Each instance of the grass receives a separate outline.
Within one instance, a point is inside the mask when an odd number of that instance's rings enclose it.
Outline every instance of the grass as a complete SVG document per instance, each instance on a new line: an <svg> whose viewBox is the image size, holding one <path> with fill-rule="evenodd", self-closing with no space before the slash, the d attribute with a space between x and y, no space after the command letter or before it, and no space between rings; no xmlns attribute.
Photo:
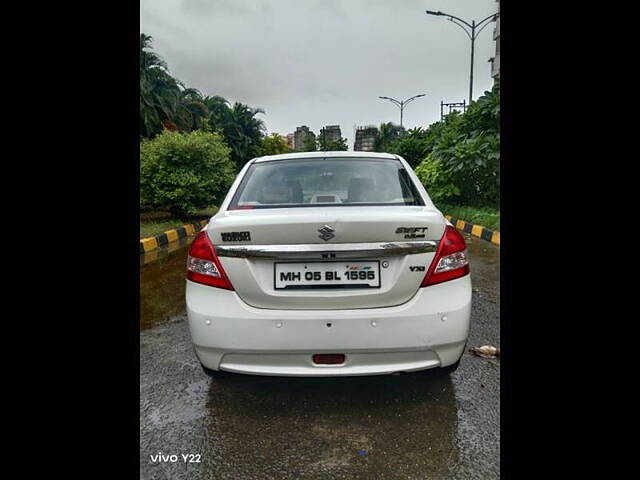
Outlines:
<svg viewBox="0 0 640 480"><path fill-rule="evenodd" d="M455 218L467 221L476 224L481 225L495 231L500 231L500 211L496 209L485 207L460 206L445 204L438 204L437 206L445 215L449 215Z"/></svg>
<svg viewBox="0 0 640 480"><path fill-rule="evenodd" d="M140 211L140 238L151 237L171 229L178 228L187 223L191 223L198 220L208 219L217 212L218 208L214 206L200 210L191 216L183 219L174 219L169 212L163 211L145 209Z"/></svg>

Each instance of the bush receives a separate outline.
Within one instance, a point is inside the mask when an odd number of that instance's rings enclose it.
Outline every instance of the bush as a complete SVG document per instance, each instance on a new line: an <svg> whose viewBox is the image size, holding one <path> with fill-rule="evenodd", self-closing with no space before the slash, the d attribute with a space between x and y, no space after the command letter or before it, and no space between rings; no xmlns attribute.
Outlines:
<svg viewBox="0 0 640 480"><path fill-rule="evenodd" d="M171 212L174 217L179 218L194 214L199 209L218 204L222 201L235 176L235 166L230 157L230 150L218 133L195 131L187 134L175 132L165 131L153 139L142 141L140 147L141 173L140 178L141 202L159 209L165 209Z"/></svg>
<svg viewBox="0 0 640 480"><path fill-rule="evenodd" d="M476 101L471 104L467 112L457 117L444 132L432 151L433 158L441 162L445 168L455 173L455 183L460 189L460 202L467 205L488 206L497 207L499 203L500 187L500 124L499 82L498 81L491 92L487 92Z"/></svg>
<svg viewBox="0 0 640 480"><path fill-rule="evenodd" d="M261 151L261 155L274 155L288 153L290 149L286 141L277 133L272 133L271 135L266 137L262 138L260 147Z"/></svg>
<svg viewBox="0 0 640 480"><path fill-rule="evenodd" d="M392 143L388 151L390 153L398 154L406 160L413 169L416 169L419 164L429 154L429 146L427 142L428 136L427 131L419 127L407 131L400 139Z"/></svg>
<svg viewBox="0 0 640 480"><path fill-rule="evenodd" d="M491 91L487 92L471 105L464 114L454 112L446 116L443 121L434 123L427 129L422 148L427 155L424 161L415 169L421 171L420 177L430 194L437 200L454 201L458 204L497 208L500 200L500 86L498 80ZM406 149L419 154L419 148L408 149L412 144L407 143Z"/></svg>
<svg viewBox="0 0 640 480"><path fill-rule="evenodd" d="M415 170L416 174L425 187L430 197L435 203L447 201L455 201L460 192L459 188L453 182L454 174L441 163L435 160L429 155Z"/></svg>

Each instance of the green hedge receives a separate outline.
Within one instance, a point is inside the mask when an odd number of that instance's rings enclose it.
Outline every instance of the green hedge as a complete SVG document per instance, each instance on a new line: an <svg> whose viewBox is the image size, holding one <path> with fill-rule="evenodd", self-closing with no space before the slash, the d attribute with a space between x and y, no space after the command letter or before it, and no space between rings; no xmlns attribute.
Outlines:
<svg viewBox="0 0 640 480"><path fill-rule="evenodd" d="M444 203L436 203L437 208L444 214L449 215L455 218L467 221L476 224L481 225L495 231L500 231L500 211L492 208L482 208L467 206L452 205Z"/></svg>
<svg viewBox="0 0 640 480"><path fill-rule="evenodd" d="M140 147L141 172L140 177L141 203L172 212L174 217L179 218L194 214L197 210L221 203L235 176L235 166L230 155L230 150L218 133L195 131L187 133L165 131L153 139L142 141Z"/></svg>
<svg viewBox="0 0 640 480"><path fill-rule="evenodd" d="M423 155L422 160L415 169L418 176L434 201L460 205L468 205L498 209L500 201L500 84L497 80L493 88L471 104L465 113L454 112L446 116L442 121L434 123L426 130L415 129L409 132L394 145L393 153L405 154L412 165L416 163L415 156Z"/></svg>

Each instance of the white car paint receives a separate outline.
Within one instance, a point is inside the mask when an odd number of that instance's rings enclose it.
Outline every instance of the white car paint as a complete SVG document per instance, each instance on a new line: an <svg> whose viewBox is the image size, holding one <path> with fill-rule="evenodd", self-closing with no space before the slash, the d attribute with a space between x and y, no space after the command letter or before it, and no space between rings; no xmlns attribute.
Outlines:
<svg viewBox="0 0 640 480"><path fill-rule="evenodd" d="M426 272L409 268L423 265L427 270L436 256L435 251L374 257L388 264L380 270L380 288L367 288L276 290L274 283L274 263L282 261L323 261L318 252L331 252L340 260L355 258L354 246L379 245L405 245L404 235L395 233L398 227L426 227L426 237L417 241L438 245L449 223L433 204L421 183L404 159L392 154L357 152L312 152L263 157L250 161L238 175L219 210L203 231L218 253L218 260L234 290L219 288L187 280L186 295L188 322L197 357L206 369L265 375L313 376L368 375L412 371L455 364L463 353L469 331L471 300L470 274L421 288ZM278 160L309 159L314 158L340 158L347 162L352 158L372 158L399 161L407 172L424 205L378 206L312 206L301 208L268 208L256 210L228 210L241 181L251 165ZM265 250L281 252L308 250L300 259L233 256L239 250ZM323 353L341 353L347 359L340 365L315 364L311 356ZM251 241L223 241L221 232L251 231ZM318 238L318 231L324 224L334 228L335 237L327 241ZM351 253L340 253L343 246Z"/></svg>

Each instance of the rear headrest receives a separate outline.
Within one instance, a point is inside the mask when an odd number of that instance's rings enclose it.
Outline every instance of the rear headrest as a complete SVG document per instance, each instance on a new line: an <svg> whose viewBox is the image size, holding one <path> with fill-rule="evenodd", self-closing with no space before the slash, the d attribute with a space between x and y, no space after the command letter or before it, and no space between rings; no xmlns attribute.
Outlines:
<svg viewBox="0 0 640 480"><path fill-rule="evenodd" d="M348 202L361 202L368 201L374 192L375 185L372 178L365 177L361 177L357 178L352 178L349 185L348 194Z"/></svg>
<svg viewBox="0 0 640 480"><path fill-rule="evenodd" d="M293 197L291 188L285 185L265 185L261 190L258 200L260 203L269 204L277 204L292 203L292 199Z"/></svg>
<svg viewBox="0 0 640 480"><path fill-rule="evenodd" d="M293 203L297 203L302 204L303 202L303 191L300 182L296 180L291 180L284 183L291 187L292 191Z"/></svg>
<svg viewBox="0 0 640 480"><path fill-rule="evenodd" d="M265 204L276 204L299 203L303 203L303 193L299 182L295 181L289 181L276 185L266 185L262 188L258 197L258 202Z"/></svg>

